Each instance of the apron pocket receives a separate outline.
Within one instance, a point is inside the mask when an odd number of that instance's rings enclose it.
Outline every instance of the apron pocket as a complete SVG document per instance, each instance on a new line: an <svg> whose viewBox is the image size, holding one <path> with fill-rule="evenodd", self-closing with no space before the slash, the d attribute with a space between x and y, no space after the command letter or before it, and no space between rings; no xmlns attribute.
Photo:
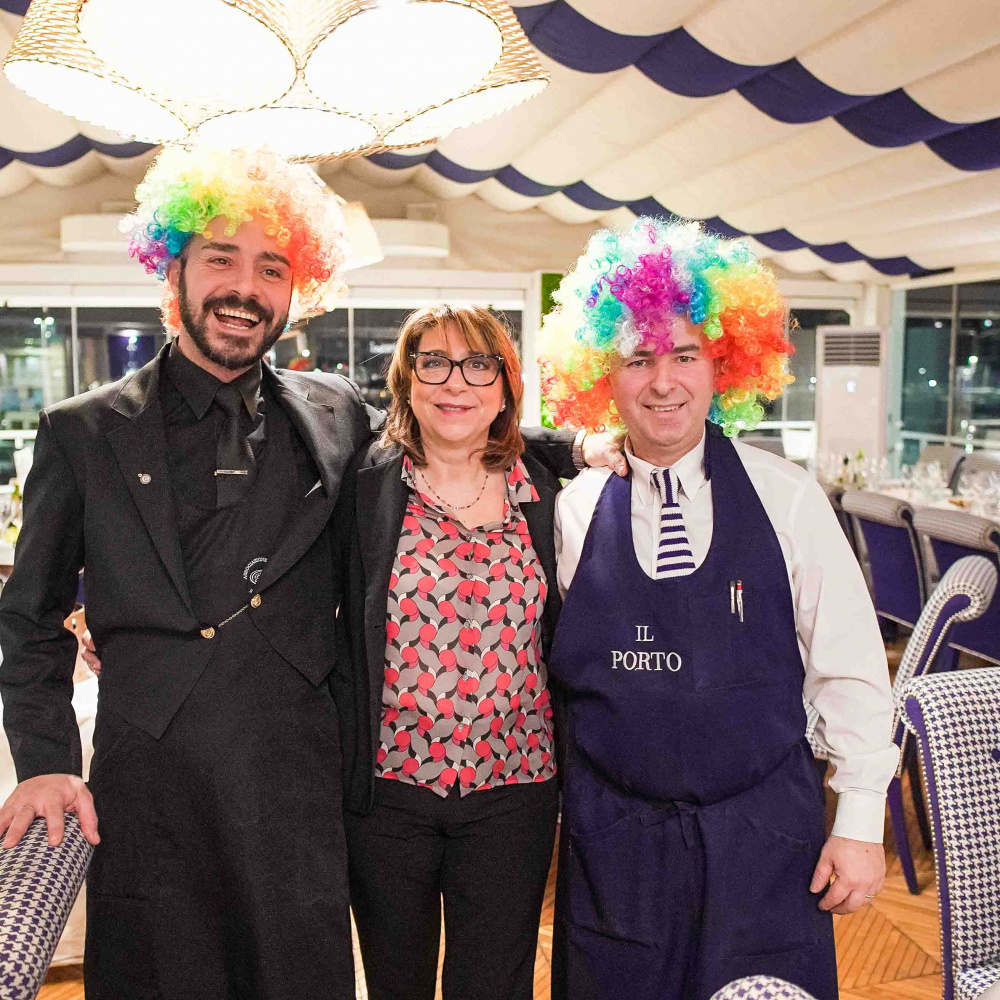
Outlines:
<svg viewBox="0 0 1000 1000"><path fill-rule="evenodd" d="M624 817L609 827L596 832L583 834L569 832L568 865L568 923L609 938L655 945L662 937L661 898L659 880L651 878L644 891L638 891L637 881L643 871L653 870L662 851L663 825L643 826L641 809Z"/></svg>
<svg viewBox="0 0 1000 1000"><path fill-rule="evenodd" d="M724 948L730 957L773 954L810 947L817 942L823 915L818 908L819 896L808 891L820 850L816 845L758 824L751 817L730 813L727 819L727 856L723 861L727 868L726 911L723 919L728 926Z"/></svg>
<svg viewBox="0 0 1000 1000"><path fill-rule="evenodd" d="M692 623L703 623L702 627L695 627L692 655L693 683L695 691L705 691L755 682L755 678L747 676L746 670L747 664L738 662L734 631L739 627L738 618L730 614L730 600L728 592L715 591L688 597L688 616Z"/></svg>

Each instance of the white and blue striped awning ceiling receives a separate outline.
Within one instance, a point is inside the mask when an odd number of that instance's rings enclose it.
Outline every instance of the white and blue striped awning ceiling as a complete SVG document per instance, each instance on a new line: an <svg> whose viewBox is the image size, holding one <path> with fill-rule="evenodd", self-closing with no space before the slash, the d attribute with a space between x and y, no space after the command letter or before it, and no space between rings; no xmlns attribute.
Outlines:
<svg viewBox="0 0 1000 1000"><path fill-rule="evenodd" d="M553 79L546 92L504 116L453 134L432 147L382 154L348 164L348 170L371 185L413 183L439 199L476 196L509 213L537 208L563 224L580 226L581 244L589 228L644 212L700 218L725 235L748 234L765 254L789 272L823 271L832 278L882 280L938 270L1000 263L1000 5L997 0L681 0L519 0L514 10ZM42 108L0 79L0 199L36 181L63 186L108 167L119 173L146 161L149 149ZM27 6L27 0L0 0L0 53L5 50ZM437 58L448 58L444 39Z"/></svg>

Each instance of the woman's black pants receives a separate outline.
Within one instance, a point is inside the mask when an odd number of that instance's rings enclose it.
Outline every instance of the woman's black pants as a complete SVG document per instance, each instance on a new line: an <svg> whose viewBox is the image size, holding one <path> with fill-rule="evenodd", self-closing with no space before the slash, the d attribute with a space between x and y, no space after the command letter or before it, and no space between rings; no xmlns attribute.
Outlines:
<svg viewBox="0 0 1000 1000"><path fill-rule="evenodd" d="M539 920L552 853L558 806L556 780L479 790L460 798L457 790L444 799L428 789L377 777L374 808L367 816L345 813L353 906L370 1000L434 1000L443 902L446 944L442 980L443 1000L531 1000Z"/></svg>

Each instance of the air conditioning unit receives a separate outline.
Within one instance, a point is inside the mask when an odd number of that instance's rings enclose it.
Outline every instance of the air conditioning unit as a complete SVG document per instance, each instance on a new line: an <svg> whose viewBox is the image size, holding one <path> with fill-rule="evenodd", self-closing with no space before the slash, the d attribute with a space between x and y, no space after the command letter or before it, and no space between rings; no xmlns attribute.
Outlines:
<svg viewBox="0 0 1000 1000"><path fill-rule="evenodd" d="M854 456L861 450L867 459L885 457L887 420L886 407L886 331L875 328L859 328L843 326L822 326L817 328L815 418L817 422L819 453L829 452Z"/></svg>

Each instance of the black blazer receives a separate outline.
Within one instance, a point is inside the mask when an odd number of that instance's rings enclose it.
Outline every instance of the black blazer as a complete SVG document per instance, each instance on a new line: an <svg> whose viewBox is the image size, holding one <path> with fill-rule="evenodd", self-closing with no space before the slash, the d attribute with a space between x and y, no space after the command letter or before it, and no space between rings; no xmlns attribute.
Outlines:
<svg viewBox="0 0 1000 1000"><path fill-rule="evenodd" d="M355 812L366 813L371 809L374 791L374 766L380 728L385 660L385 629L389 582L406 511L408 490L401 478L403 455L399 448L382 449L375 443L347 470L334 519L343 598L338 619L338 655L330 679L341 722L345 804ZM522 506L535 549L549 582L541 624L543 658L548 657L561 604L556 578L553 526L555 499L560 485L550 468L552 442L562 442L561 454L568 456L564 438L537 432L526 436L527 450L522 458L540 499ZM572 467L555 471L574 474Z"/></svg>
<svg viewBox="0 0 1000 1000"><path fill-rule="evenodd" d="M80 567L86 567L87 619L103 662L99 703L158 739L202 673L214 646L201 630L218 623L198 621L189 597L167 475L164 428L157 387L165 351L130 378L69 399L42 413L31 470L25 486L24 526L17 543L15 568L0 597L0 687L6 728L20 781L44 773L80 773L82 751L71 701L77 638L62 625L73 607ZM332 610L338 600L328 526L346 466L371 436L370 418L356 386L341 376L274 371L265 364L262 376L304 441L320 476L315 488L301 501L256 586L260 605L248 611L266 642L314 684L322 683L331 668L336 641Z"/></svg>

